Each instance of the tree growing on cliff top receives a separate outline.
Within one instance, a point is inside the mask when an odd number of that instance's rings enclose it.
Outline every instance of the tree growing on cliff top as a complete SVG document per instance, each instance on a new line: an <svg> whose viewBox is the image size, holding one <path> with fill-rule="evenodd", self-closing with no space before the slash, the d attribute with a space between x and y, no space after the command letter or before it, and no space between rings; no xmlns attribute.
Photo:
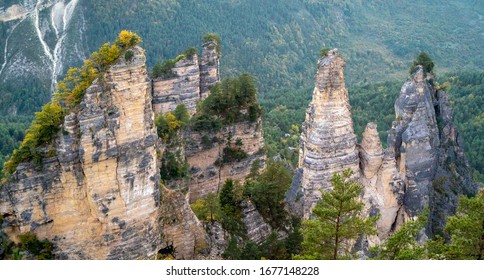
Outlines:
<svg viewBox="0 0 484 280"><path fill-rule="evenodd" d="M333 190L329 192L323 192L321 201L319 201L313 211L314 219L304 221L302 227L303 238L301 254L294 256L294 259L330 259L334 260L341 259L350 259L354 257L351 251L356 238L364 234L376 234L376 229L375 224L378 217L368 218L365 219L360 217L364 204L357 200L363 189L360 184L350 179L352 172L349 168L340 173L335 173L331 180Z"/></svg>
<svg viewBox="0 0 484 280"><path fill-rule="evenodd" d="M413 62L411 67L410 70L410 74L414 74L416 70L418 65L422 65L425 74L429 73L433 73L434 63L432 59L430 57L426 52L421 52Z"/></svg>

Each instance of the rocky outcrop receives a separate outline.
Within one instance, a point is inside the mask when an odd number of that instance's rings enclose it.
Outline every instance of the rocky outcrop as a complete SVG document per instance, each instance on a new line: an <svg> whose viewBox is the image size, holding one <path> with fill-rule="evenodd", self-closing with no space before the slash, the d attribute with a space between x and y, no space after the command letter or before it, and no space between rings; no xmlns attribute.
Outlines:
<svg viewBox="0 0 484 280"><path fill-rule="evenodd" d="M406 216L411 219L419 215L424 208L430 208L430 222L426 231L427 235L432 235L441 231L445 223L445 216L455 213L459 194L472 194L476 193L476 186L472 183L469 167L460 145L461 141L456 129L452 122L452 114L446 93L435 89L429 81L433 77L425 78L422 67L418 67L414 75L403 85L400 95L395 104L395 108L397 120L393 123L388 139L388 147L393 150L398 167L405 176L406 189L404 199L404 211Z"/></svg>
<svg viewBox="0 0 484 280"><path fill-rule="evenodd" d="M435 115L430 89L424 75L422 68L419 68L413 78L405 83L402 88L401 93L395 104L395 108L397 121L393 123L389 138L389 147L394 149L397 165L402 173L405 174L406 182L405 204L406 212L410 218L416 218L429 203L431 185L436 173L438 154L438 148L440 144L437 125Z"/></svg>
<svg viewBox="0 0 484 280"><path fill-rule="evenodd" d="M299 168L301 169L299 186L293 184L293 188L300 187L300 191L292 191L288 193L294 195L288 199L294 203L297 199L305 218L309 218L313 207L321 197L321 190L326 191L331 190L330 180L333 174L348 168L354 171L356 179L359 174L359 161L356 136L353 127L348 96L344 80L344 61L337 49L329 51L328 55L318 61L318 69L315 80L315 87L312 100L306 112L306 119L303 125L300 141Z"/></svg>
<svg viewBox="0 0 484 280"><path fill-rule="evenodd" d="M203 44L203 48L201 60L200 65L200 98L204 99L208 96L209 92L209 87L220 81L220 72L219 51L220 47L218 41L210 41Z"/></svg>
<svg viewBox="0 0 484 280"><path fill-rule="evenodd" d="M165 247L172 245L174 248L174 254L177 259L193 259L197 258L208 249L209 239L200 221L198 220L188 204L184 196L180 192L163 188L162 193L161 223L163 227L163 238Z"/></svg>
<svg viewBox="0 0 484 280"><path fill-rule="evenodd" d="M393 153L389 150L384 151L377 131L377 125L369 122L363 134L362 142L359 147L360 153L360 161L361 175L359 181L364 187L363 201L365 202L365 214L372 216L380 214L380 218L377 222L377 231L378 229L377 239L372 238L373 242L378 243L380 239L386 238L397 226L396 222L399 212L402 208L403 202L404 186L403 177L397 169Z"/></svg>
<svg viewBox="0 0 484 280"><path fill-rule="evenodd" d="M272 229L270 225L266 223L261 215L257 210L254 205L250 200L243 200L241 205L243 216L242 222L243 221L247 230L247 235L250 240L259 244L265 241L272 231Z"/></svg>
<svg viewBox="0 0 484 280"><path fill-rule="evenodd" d="M186 57L176 62L174 67L172 70L175 74L173 78L167 79L155 79L153 82L153 106L155 113L174 111L177 105L184 104L189 112L192 114L196 112L196 104L200 99L200 71L198 61L198 55L195 54L191 57Z"/></svg>
<svg viewBox="0 0 484 280"><path fill-rule="evenodd" d="M223 126L221 130L217 132L202 132L190 130L186 132L185 139L189 139L187 143L185 153L190 167L189 182L189 200L191 203L206 196L207 194L219 191L223 184L228 179L237 180L243 182L250 172L251 166L257 161L263 169L266 158L263 150L264 144L261 118L253 123L247 121L234 123L235 124ZM240 141L242 150L247 153L247 157L236 161L228 162L223 162L224 154L224 149L228 145L228 139L230 139L230 146L236 146L236 142Z"/></svg>
<svg viewBox="0 0 484 280"><path fill-rule="evenodd" d="M133 47L134 56L130 62L125 61L123 56L99 79L95 81L87 91L78 109L66 117L61 130L57 136L50 157L44 160L41 166L33 163L22 163L7 184L2 187L0 197L0 214L7 217L8 223L7 232L14 238L16 234L32 232L55 243L56 257L63 259L126 259L149 258L155 255L160 242L160 230L158 225L159 207L159 177L156 162L156 147L157 137L153 122L154 117L151 105L151 99L146 70L144 49Z"/></svg>
<svg viewBox="0 0 484 280"><path fill-rule="evenodd" d="M178 104L184 104L192 116L196 111L196 103L205 99L209 94L209 87L220 81L220 66L218 49L219 47L217 41L210 41L203 44L203 48L202 55L199 63L199 58L197 53L190 57L185 57L178 61L171 70L175 76L168 78L157 78L152 81L153 91L153 105L155 114L173 111Z"/></svg>
<svg viewBox="0 0 484 280"><path fill-rule="evenodd" d="M362 137L362 142L360 146L360 155L362 171L364 176L369 179L373 177L377 173L381 166L383 159L383 150L381 142L378 133L376 124L372 123L368 123Z"/></svg>
<svg viewBox="0 0 484 280"><path fill-rule="evenodd" d="M431 236L441 231L445 223L445 217L455 213L459 194L475 194L477 188L472 182L468 165L460 144L462 142L456 129L452 122L452 114L446 93L433 88L430 81L432 77L426 78L421 66L417 70L403 86L400 95L395 104L396 118L388 137L388 148L384 151L380 141L376 125L372 123L368 124L364 133L361 144L357 146L350 114L347 92L344 86L343 68L344 62L335 49L318 62L318 68L312 102L309 106L301 135L299 168L296 173L286 199L291 212L306 218L311 218L311 208L320 198L319 192L332 189L329 183L331 175L346 168L352 169L356 174L355 179L365 187L362 200L365 204L365 214L371 216L379 214L380 218L377 223L378 236L368 237L369 244L377 243L386 238L406 221L415 219L426 208L430 208L430 221L426 230L426 235Z"/></svg>

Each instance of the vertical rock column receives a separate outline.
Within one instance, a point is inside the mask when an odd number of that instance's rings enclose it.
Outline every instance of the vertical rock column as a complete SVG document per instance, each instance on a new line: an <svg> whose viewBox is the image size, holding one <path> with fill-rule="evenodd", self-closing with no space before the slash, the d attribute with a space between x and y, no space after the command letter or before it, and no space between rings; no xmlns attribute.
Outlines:
<svg viewBox="0 0 484 280"><path fill-rule="evenodd" d="M333 174L348 168L353 169L355 178L359 175L359 160L357 146L357 139L353 127L347 90L345 86L344 75L344 61L337 49L332 49L327 55L318 61L318 69L315 80L315 87L312 100L307 110L305 122L302 127L302 132L300 140L301 145L299 159L299 167L302 171L300 181L302 200L302 211L305 218L310 217L311 211L315 204L321 197L320 190L327 191L332 188L330 181Z"/></svg>
<svg viewBox="0 0 484 280"><path fill-rule="evenodd" d="M157 138L145 63L146 58L143 49L134 46L131 50L135 56L128 62L123 56L89 87L78 108L65 118L64 124L55 139L55 147L51 146L54 155L43 160L41 165L26 162L19 165L11 180L0 189L0 215L8 216L7 231L12 238L19 234L30 232L37 234L40 239L47 238L55 244L55 255L61 259L126 259L149 258L155 255L160 243L159 210L160 200L158 168L156 162L156 146Z"/></svg>
<svg viewBox="0 0 484 280"><path fill-rule="evenodd" d="M219 51L219 47L218 42L214 41L210 41L203 44L203 48L202 55L200 63L200 99L203 100L208 96L209 92L209 87L216 83L220 81L220 72Z"/></svg>
<svg viewBox="0 0 484 280"><path fill-rule="evenodd" d="M394 150L397 165L401 173L405 174L406 188L404 202L407 215L413 218L417 217L429 203L431 187L437 170L438 148L440 144L439 135L433 102L428 84L424 77L423 69L420 65L413 77L402 86L401 93L395 104L395 108L397 121L393 123L389 136L388 147Z"/></svg>
<svg viewBox="0 0 484 280"><path fill-rule="evenodd" d="M198 61L198 55L196 53L191 57L187 57L182 59L177 62L172 70L175 74L174 77L167 79L162 79L160 78L153 81L153 107L156 114L174 111L177 105L181 104L185 105L190 114L194 114L196 110L196 105L199 100L200 92L200 73Z"/></svg>

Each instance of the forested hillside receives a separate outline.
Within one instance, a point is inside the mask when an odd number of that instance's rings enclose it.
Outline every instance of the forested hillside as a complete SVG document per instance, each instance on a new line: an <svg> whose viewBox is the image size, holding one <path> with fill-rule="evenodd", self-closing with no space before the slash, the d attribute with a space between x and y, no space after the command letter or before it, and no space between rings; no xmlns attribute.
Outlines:
<svg viewBox="0 0 484 280"><path fill-rule="evenodd" d="M465 152L470 164L474 171L474 179L484 183L484 129L484 114L482 110L484 106L484 71L472 73L464 73L446 74L435 78L441 87L447 90L453 110L454 120L463 138ZM264 128L268 151L270 155L278 154L294 164L297 162L297 152L299 133L298 128L304 120L306 108L310 101L312 89L308 88L304 90L290 90L282 92L275 92L261 98L261 104L266 111L264 121ZM378 124L378 129L383 146L386 145L387 132L391 127L391 123L395 118L394 103L399 94L403 81L389 81L385 82L353 86L348 89L354 124L355 132L360 140L367 123L374 122Z"/></svg>
<svg viewBox="0 0 484 280"><path fill-rule="evenodd" d="M290 161L294 161L297 149L298 127L304 119L304 111L311 95L314 73L314 64L322 47L337 47L347 60L346 77L349 86L356 132L360 135L367 121L376 121L379 125L380 136L384 139L393 117L393 103L412 60L421 51L427 51L435 62L440 84L444 82L444 73L454 73L482 71L484 64L482 49L484 29L484 2L476 0L454 0L446 1L428 0L418 1L374 0L370 1L262 0L216 0L196 1L184 0L142 1L112 0L107 1L79 0L67 29L66 38L59 52L66 53L63 68L81 65L80 56L89 54L104 42L114 40L113 36L123 29L133 30L143 38L149 66L175 57L189 46L198 46L204 33L211 31L218 33L222 39L222 56L221 65L222 77L232 77L245 71L256 78L265 115L265 127L270 155L280 153ZM14 4L26 5L27 10L44 1L13 1L0 1L0 65L0 114L26 117L0 118L0 129L5 132L0 139L0 164L21 138L19 134L42 105L50 100L49 82L43 81L44 76L5 80L7 73L14 75L18 69L11 60L22 53L21 65L25 71L30 67L47 75L46 58L34 58L35 54L42 54L41 43L34 29L33 16L22 21L9 18L5 11ZM471 163L479 172L483 174L482 157L482 73L457 75L455 79L445 75L451 84L450 90L456 121L464 137L466 150ZM48 20L40 21L39 27L46 44L54 50L55 43L53 29L48 26L49 8L38 14Z"/></svg>
<svg viewBox="0 0 484 280"><path fill-rule="evenodd" d="M304 88L312 85L313 65L322 47L338 47L347 60L347 80L351 85L399 79L404 78L409 62L421 51L427 51L437 64L437 72L483 69L484 59L481 51L484 28L482 15L484 8L483 2L475 0L451 0L397 1L375 0L370 1L258 0L214 0L200 1L178 0L148 1L129 1L125 0L109 1L78 0L67 30L67 36L62 46L64 72L69 66L79 66L82 62L79 57L76 65L74 56L83 53L85 57L104 42L113 40L113 35L124 29L135 30L144 40L143 47L147 49L149 67L156 62L175 57L189 46L197 46L205 33L211 31L218 33L222 39L222 76L226 77L247 72L257 77L262 96L273 89ZM0 62L5 64L5 69L0 74L0 81L5 78L6 72L15 70L8 67L16 54L21 53L25 58L24 65L38 70L36 65L45 59L30 57L33 53L43 54L38 36L28 18L11 33L19 20L0 21L0 50L8 51L0 57ZM32 109L25 102L33 103L39 110L41 104L36 104L37 100L48 101L48 83L36 87L43 90L43 94L35 95L28 91L21 93L16 91L19 85L14 86L4 85L7 89L2 92L1 112L13 111L12 106L17 105L19 114L32 114ZM50 11L46 9L39 14L47 19L40 22L40 30L47 45L54 46L52 28L46 25ZM1 11L21 1L0 1L0 18L6 18ZM22 99L2 98L9 93L30 97ZM40 84L32 78L28 79L27 84ZM32 5L39 1L23 1ZM5 46L6 37L10 38L9 45ZM32 96L42 97L32 101Z"/></svg>

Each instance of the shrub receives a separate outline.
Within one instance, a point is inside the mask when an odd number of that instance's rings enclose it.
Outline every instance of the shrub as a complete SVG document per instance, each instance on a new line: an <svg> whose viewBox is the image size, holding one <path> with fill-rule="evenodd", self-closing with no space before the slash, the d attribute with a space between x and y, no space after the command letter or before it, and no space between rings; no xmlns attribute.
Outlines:
<svg viewBox="0 0 484 280"><path fill-rule="evenodd" d="M161 179L166 181L170 180L174 180L186 177L188 174L189 166L187 161L180 156L182 155L178 152L174 153L169 151L167 151L163 154L160 171Z"/></svg>
<svg viewBox="0 0 484 280"><path fill-rule="evenodd" d="M127 50L125 53L125 59L126 61L130 61L132 60L134 56L134 52L131 50Z"/></svg>
<svg viewBox="0 0 484 280"><path fill-rule="evenodd" d="M322 48L320 51L320 57L324 57L327 56L328 52L332 49L328 48Z"/></svg>
<svg viewBox="0 0 484 280"><path fill-rule="evenodd" d="M242 160L248 157L248 154L238 146L236 147L235 147L228 146L224 148L223 153L222 162L225 163L229 163Z"/></svg>
<svg viewBox="0 0 484 280"><path fill-rule="evenodd" d="M198 54L198 49L194 47L189 47L191 48L186 49L183 54L188 58L192 59L195 54Z"/></svg>
<svg viewBox="0 0 484 280"><path fill-rule="evenodd" d="M409 74L414 74L416 70L418 65L421 65L425 74L429 73L433 73L434 63L430 57L426 52L421 52L413 62L409 72L411 73Z"/></svg>
<svg viewBox="0 0 484 280"><path fill-rule="evenodd" d="M118 37L115 42L116 44L122 48L127 48L132 47L142 42L141 38L135 33L131 31L126 30L122 30L118 36Z"/></svg>
<svg viewBox="0 0 484 280"><path fill-rule="evenodd" d="M216 42L217 45L216 50L220 58L221 52L221 40L219 35L215 33L209 32L203 36L203 43L214 42Z"/></svg>

